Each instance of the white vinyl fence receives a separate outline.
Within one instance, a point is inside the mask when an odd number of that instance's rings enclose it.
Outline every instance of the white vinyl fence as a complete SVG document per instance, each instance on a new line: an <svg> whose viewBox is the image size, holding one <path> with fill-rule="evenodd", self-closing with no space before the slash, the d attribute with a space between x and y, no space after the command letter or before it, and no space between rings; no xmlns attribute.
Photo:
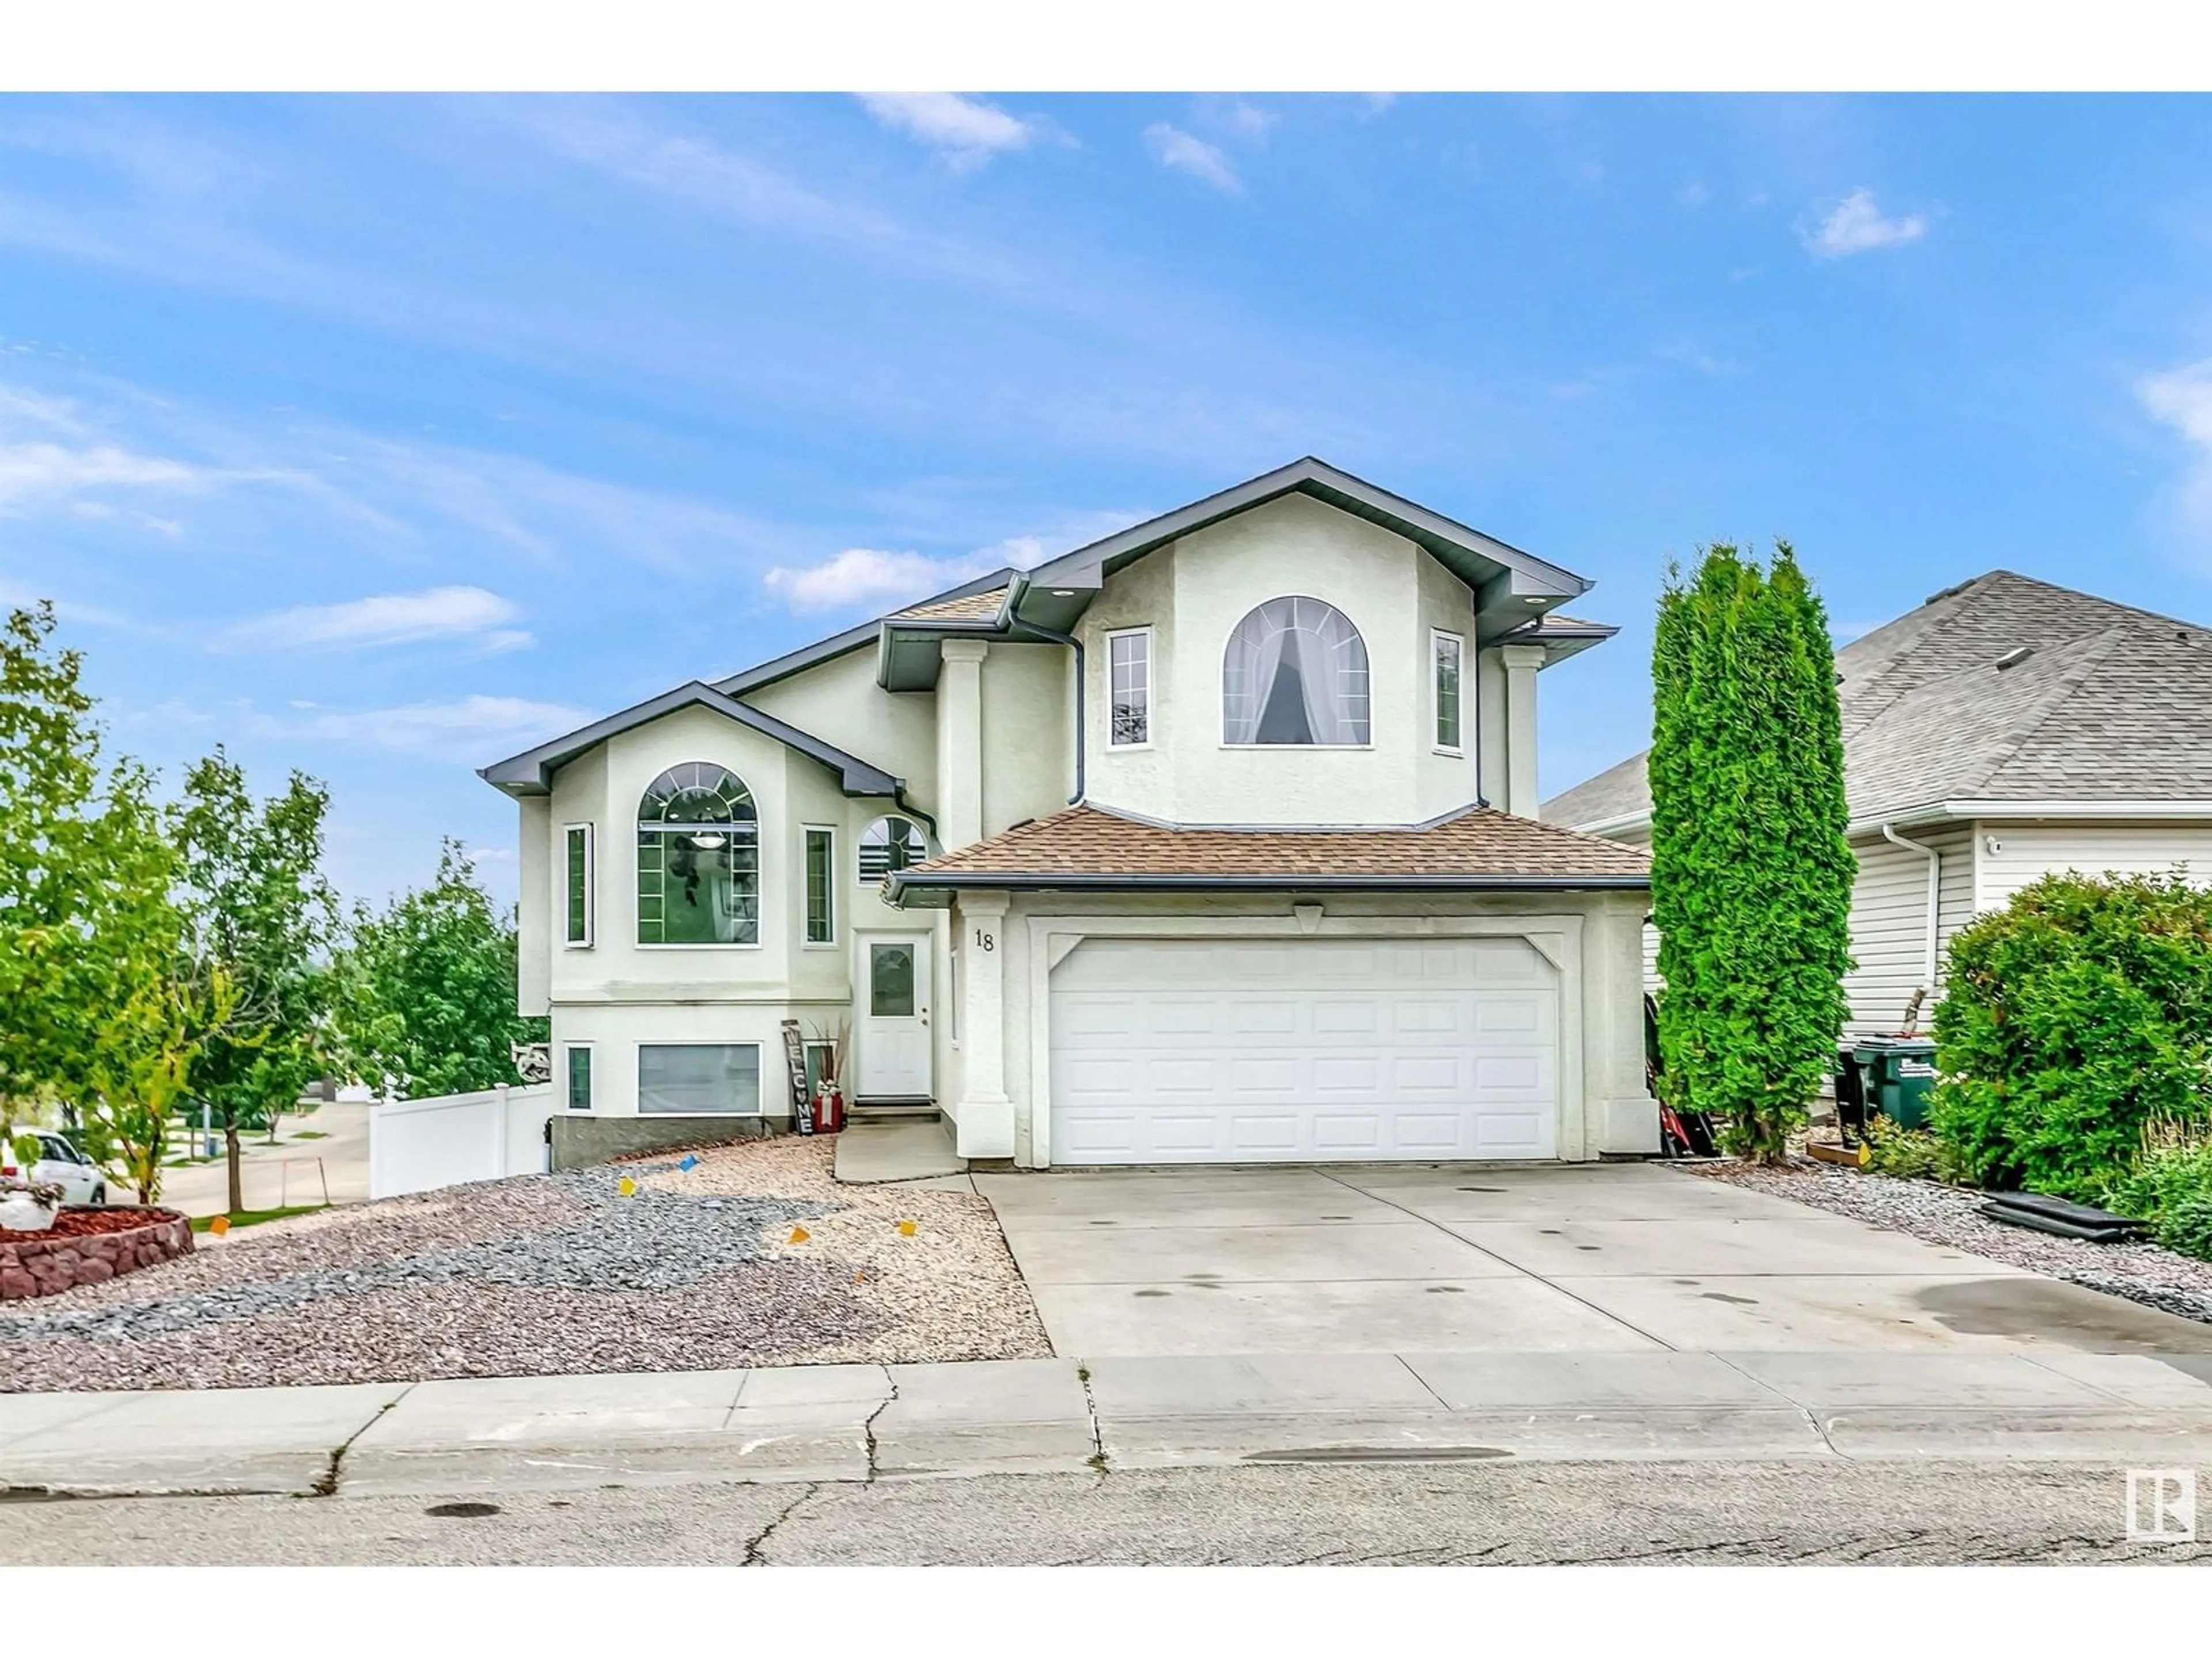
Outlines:
<svg viewBox="0 0 2212 1659"><path fill-rule="evenodd" d="M553 1085L543 1083L443 1097L380 1102L371 1108L369 1142L370 1198L379 1199L466 1182L543 1171L549 1166L544 1131L553 1109Z"/></svg>

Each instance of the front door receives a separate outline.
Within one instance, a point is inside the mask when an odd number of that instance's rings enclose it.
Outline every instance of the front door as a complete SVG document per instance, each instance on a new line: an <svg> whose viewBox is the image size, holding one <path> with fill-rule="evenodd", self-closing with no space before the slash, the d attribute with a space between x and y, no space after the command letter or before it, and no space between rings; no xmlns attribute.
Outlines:
<svg viewBox="0 0 2212 1659"><path fill-rule="evenodd" d="M855 1097L861 1099L927 1099L933 1096L933 1045L930 1027L930 937L927 935L874 935L864 937Z"/></svg>

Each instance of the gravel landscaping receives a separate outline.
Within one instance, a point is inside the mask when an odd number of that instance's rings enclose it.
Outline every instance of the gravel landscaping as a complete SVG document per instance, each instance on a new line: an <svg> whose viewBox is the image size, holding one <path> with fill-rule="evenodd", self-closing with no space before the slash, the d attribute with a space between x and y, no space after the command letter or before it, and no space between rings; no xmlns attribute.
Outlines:
<svg viewBox="0 0 2212 1659"><path fill-rule="evenodd" d="M41 1299L0 1315L0 1391L264 1386L455 1376L724 1369L771 1364L1043 1357L1052 1351L987 1201L969 1193L838 1186L829 1139L782 1139L700 1151L691 1170L667 1154L617 1165L486 1182L262 1224L157 1268Z"/></svg>
<svg viewBox="0 0 2212 1659"><path fill-rule="evenodd" d="M2152 1243L2099 1244L2059 1237L1989 1220L1978 1212L1989 1194L1930 1182L1899 1179L1802 1159L1782 1169L1762 1169L1728 1163L1683 1165L1700 1176L1784 1198L2053 1277L2199 1322L2212 1323L2212 1262L2194 1260Z"/></svg>

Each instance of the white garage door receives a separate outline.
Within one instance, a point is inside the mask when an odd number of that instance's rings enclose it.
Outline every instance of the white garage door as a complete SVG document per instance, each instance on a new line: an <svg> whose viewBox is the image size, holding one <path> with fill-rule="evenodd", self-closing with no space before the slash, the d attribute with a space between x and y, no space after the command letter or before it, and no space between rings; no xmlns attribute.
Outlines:
<svg viewBox="0 0 2212 1659"><path fill-rule="evenodd" d="M1051 974L1050 1162L1075 1164L1553 1158L1556 1149L1559 975L1524 940L1156 940L1090 939L1079 945Z"/></svg>

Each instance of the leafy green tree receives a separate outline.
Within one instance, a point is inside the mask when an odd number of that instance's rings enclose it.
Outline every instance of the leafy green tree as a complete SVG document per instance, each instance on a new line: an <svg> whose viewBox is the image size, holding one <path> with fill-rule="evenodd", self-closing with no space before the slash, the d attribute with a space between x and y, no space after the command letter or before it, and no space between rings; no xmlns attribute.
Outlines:
<svg viewBox="0 0 2212 1659"><path fill-rule="evenodd" d="M109 1012L146 994L172 967L175 924L168 890L178 864L171 836L151 799L149 775L127 759L103 770L93 699L80 685L81 658L76 651L54 649L52 606L12 610L0 626L0 1129L37 1103L58 1102L73 1111L93 1091Z"/></svg>
<svg viewBox="0 0 2212 1659"><path fill-rule="evenodd" d="M283 793L257 803L249 793L242 769L219 747L188 771L179 826L185 957L195 994L191 1005L208 1024L191 1034L198 1051L191 1066L191 1095L208 1105L225 1139L230 1210L243 1208L240 1133L267 1126L324 1067L324 1029L331 982L326 966L339 933L336 896L320 871L328 794L321 784L295 771ZM219 979L230 988L226 1010L210 993Z"/></svg>
<svg viewBox="0 0 2212 1659"><path fill-rule="evenodd" d="M470 1091L519 1081L510 1045L545 1040L547 1022L517 1014L517 938L513 915L497 910L459 842L444 842L435 878L429 887L398 896L381 915L360 905L352 923L350 945L340 967L337 1023L345 1052L372 1085L388 1079L411 1098Z"/></svg>
<svg viewBox="0 0 2212 1659"><path fill-rule="evenodd" d="M1658 1026L1668 1103L1721 1118L1729 1151L1758 1162L1778 1162L1833 1059L1847 1006L1840 982L1850 965L1848 926L1856 862L1848 842L1840 712L1826 611L1785 543L1778 544L1770 569L1724 544L1708 548L1689 580L1673 570L1660 606L1654 648L1655 729L1648 768L1652 797L1652 917L1660 932Z"/></svg>

